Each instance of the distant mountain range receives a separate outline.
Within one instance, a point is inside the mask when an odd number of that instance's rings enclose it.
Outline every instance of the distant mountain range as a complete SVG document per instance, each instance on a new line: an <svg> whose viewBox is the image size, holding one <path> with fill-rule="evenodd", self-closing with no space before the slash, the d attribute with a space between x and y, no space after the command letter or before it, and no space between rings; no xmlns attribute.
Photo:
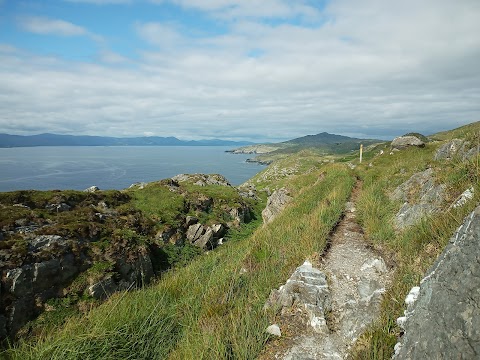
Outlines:
<svg viewBox="0 0 480 360"><path fill-rule="evenodd" d="M218 139L190 141L180 140L174 137L141 137L119 138L113 137L91 136L60 135L56 134L45 133L43 134L25 136L5 134L0 134L0 147L4 148L9 147L27 147L50 146L240 146L254 144L251 142L245 142L230 141Z"/></svg>

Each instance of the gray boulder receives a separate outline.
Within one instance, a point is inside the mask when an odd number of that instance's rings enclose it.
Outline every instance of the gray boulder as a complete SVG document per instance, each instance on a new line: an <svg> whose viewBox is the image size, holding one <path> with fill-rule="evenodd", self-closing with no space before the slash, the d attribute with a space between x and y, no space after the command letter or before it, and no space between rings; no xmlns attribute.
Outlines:
<svg viewBox="0 0 480 360"><path fill-rule="evenodd" d="M467 217L451 239L449 244L426 274L419 287L410 293L406 300L407 306L404 317L398 319L398 323L404 330L404 334L395 347L394 359L477 359L480 353L480 283L480 205Z"/></svg>
<svg viewBox="0 0 480 360"><path fill-rule="evenodd" d="M31 265L25 265L25 266L7 271L6 276L6 287L8 292L18 297L24 297L33 293L34 289L32 284L33 276L33 269Z"/></svg>
<svg viewBox="0 0 480 360"><path fill-rule="evenodd" d="M262 216L264 224L270 223L273 219L279 215L286 206L293 198L288 195L289 193L286 188L282 188L273 192L273 194L268 198L266 207L262 212Z"/></svg>
<svg viewBox="0 0 480 360"><path fill-rule="evenodd" d="M36 252L53 248L54 246L58 246L62 248L66 248L69 242L60 236L56 235L41 235L36 237L32 240L29 243L32 251Z"/></svg>
<svg viewBox="0 0 480 360"><path fill-rule="evenodd" d="M396 138L392 141L391 146L394 149L404 149L408 147L414 146L419 147L423 147L426 145L425 144L422 140L415 136L410 135L408 136L401 136Z"/></svg>
<svg viewBox="0 0 480 360"><path fill-rule="evenodd" d="M193 243L199 239L203 234L205 230L204 229L203 225L199 223L196 223L196 224L189 226L189 227L186 234L187 239L191 242L189 243Z"/></svg>
<svg viewBox="0 0 480 360"><path fill-rule="evenodd" d="M24 325L35 316L36 312L35 302L33 297L27 297L15 300L10 307L7 322L7 328L10 334L14 334L18 332L21 328Z"/></svg>
<svg viewBox="0 0 480 360"><path fill-rule="evenodd" d="M392 194L391 198L395 200L400 200L404 202L397 214L394 220L397 228L402 229L413 225L425 216L430 215L440 210L444 200L445 187L443 184L437 185L435 183L432 169L428 169L424 171L414 174L405 182L396 188Z"/></svg>
<svg viewBox="0 0 480 360"><path fill-rule="evenodd" d="M434 160L449 160L457 156L461 156L465 155L466 147L465 141L460 139L454 139L439 147L436 152L434 156Z"/></svg>
<svg viewBox="0 0 480 360"><path fill-rule="evenodd" d="M136 259L128 262L124 259L119 259L117 262L117 269L123 281L128 284L127 289L132 283L139 285L148 284L154 275L153 266L149 255L146 249L144 252L137 254Z"/></svg>
<svg viewBox="0 0 480 360"><path fill-rule="evenodd" d="M106 277L92 285L88 289L89 295L96 299L105 299L114 293L117 289L117 285L114 281L111 274L106 276Z"/></svg>
<svg viewBox="0 0 480 360"><path fill-rule="evenodd" d="M279 311L288 311L293 305L305 309L308 316L308 322L315 332L322 333L328 332L325 315L331 308L331 303L330 294L325 274L319 270L313 267L309 261L305 261L304 264L298 267L286 283L277 290L272 290L268 299L264 307L266 309L273 308Z"/></svg>
<svg viewBox="0 0 480 360"><path fill-rule="evenodd" d="M454 139L439 147L436 152L434 156L434 160L451 160L455 158L463 161L467 160L471 160L480 153L480 149L476 146L472 146L470 142L460 139Z"/></svg>
<svg viewBox="0 0 480 360"><path fill-rule="evenodd" d="M212 248L218 245L218 240L224 235L226 230L224 226L220 224L210 226L204 226L199 223L192 225L188 228L186 236L189 242L201 248Z"/></svg>
<svg viewBox="0 0 480 360"><path fill-rule="evenodd" d="M204 248L208 246L206 245L210 245L211 248L213 245L212 240L213 242L213 232L211 228L209 227L207 227L205 233L197 240L193 242L193 244L201 248Z"/></svg>
<svg viewBox="0 0 480 360"><path fill-rule="evenodd" d="M62 212L69 211L71 208L72 207L65 203L61 203L57 204L50 204L46 205L45 209L52 212Z"/></svg>

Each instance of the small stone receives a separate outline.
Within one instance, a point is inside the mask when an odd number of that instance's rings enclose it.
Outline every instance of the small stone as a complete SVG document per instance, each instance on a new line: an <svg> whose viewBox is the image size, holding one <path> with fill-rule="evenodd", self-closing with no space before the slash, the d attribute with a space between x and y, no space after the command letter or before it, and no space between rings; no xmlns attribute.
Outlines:
<svg viewBox="0 0 480 360"><path fill-rule="evenodd" d="M97 186L92 186L84 190L84 192L93 193L100 190Z"/></svg>
<svg viewBox="0 0 480 360"><path fill-rule="evenodd" d="M266 332L269 334L279 337L281 337L281 331L278 325L276 324L274 324L267 327Z"/></svg>

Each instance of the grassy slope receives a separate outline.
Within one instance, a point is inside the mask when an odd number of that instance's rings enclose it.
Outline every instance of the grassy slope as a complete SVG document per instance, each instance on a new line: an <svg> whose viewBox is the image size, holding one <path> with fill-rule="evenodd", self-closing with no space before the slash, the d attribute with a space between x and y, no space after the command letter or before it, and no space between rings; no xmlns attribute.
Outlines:
<svg viewBox="0 0 480 360"><path fill-rule="evenodd" d="M35 344L22 343L7 354L14 359L46 358L61 359L157 358L186 359L255 358L267 339L264 329L274 317L261 309L271 289L278 287L305 258L324 249L327 234L338 219L354 182L353 175L344 165L326 164L313 152L304 150L295 156L286 157L249 181L258 188L287 186L296 200L270 225L257 229L251 237L250 232L256 224L242 233L232 234L231 241L221 248L195 260L189 265L166 274L155 286L137 292L115 295L105 304L91 312L88 317L71 321L63 328ZM381 318L358 342L352 353L354 359L390 359L399 331L394 320L403 313L405 295L420 279L442 250L458 225L480 200L480 176L478 158L472 163L433 161L433 153L440 143L429 143L425 149L411 149L389 155L387 147L384 156L375 156L384 146L376 146L364 154L364 165L358 166L356 171L363 181L363 191L357 206L360 220L371 243L388 255L397 268L393 282L382 303ZM439 183L447 184L447 201L451 202L470 185L475 185L475 200L461 208L440 213L403 232L396 233L391 222L401 204L390 200L387 195L414 173L428 168L433 166ZM434 138L443 140L460 136L476 142L474 132L479 130L480 123L448 133L436 134ZM326 177L321 181L317 181L322 173ZM374 167L366 166L369 161ZM292 177L285 174L298 174Z"/></svg>
<svg viewBox="0 0 480 360"><path fill-rule="evenodd" d="M478 163L478 158L470 162L455 161L433 161L434 152L440 143L428 144L425 149L411 149L391 155L385 154L372 159L373 167L363 166L358 167L358 173L363 180L363 192L358 204L358 212L368 238L374 245L390 255L397 267L391 288L386 293L382 304L381 319L360 339L352 353L353 359L390 359L400 330L396 324L396 318L403 315L405 297L412 286L417 286L424 274L441 252L456 229L462 222L464 218L480 201L480 173ZM437 184L447 184L446 203L451 203L466 189L471 186L475 187L475 199L459 209L445 210L402 232L396 233L392 225L393 218L402 204L390 200L387 195L414 173L431 167L435 170ZM466 137L473 141L480 128L480 122L454 131L433 136L435 138L446 140L456 137Z"/></svg>
<svg viewBox="0 0 480 360"><path fill-rule="evenodd" d="M262 308L271 289L277 288L306 257L323 250L329 232L339 218L354 182L353 176L343 166L329 165L319 170L317 161L316 167L309 166L310 172L294 177L287 182L296 200L276 220L267 226L259 228L251 237L242 239L242 234L217 250L197 259L187 266L168 273L153 286L140 291L114 295L103 305L91 311L87 317L74 319L64 327L33 344L23 343L8 352L8 357L15 359L94 359L143 358L147 359L226 358L254 358L261 350L267 338L264 330L273 314L264 313ZM322 181L317 181L321 172L326 174ZM279 179L284 186L286 179Z"/></svg>

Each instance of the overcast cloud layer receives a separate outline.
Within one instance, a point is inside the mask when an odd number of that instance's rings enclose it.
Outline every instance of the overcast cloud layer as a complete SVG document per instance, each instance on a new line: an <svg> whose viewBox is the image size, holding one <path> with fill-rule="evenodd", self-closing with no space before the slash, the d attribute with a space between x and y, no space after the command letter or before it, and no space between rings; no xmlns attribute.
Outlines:
<svg viewBox="0 0 480 360"><path fill-rule="evenodd" d="M8 17L16 32L37 36L41 48L43 40L51 46L58 37L71 44L88 41L95 49L94 55L71 59L60 50L47 53L24 46L16 35L0 37L0 133L31 134L45 132L115 136L176 136L183 139L217 138L268 141L282 140L324 131L352 136L389 138L410 131L418 131L427 134L480 120L480 0L460 0L389 1L381 0L333 0L321 7L312 5L314 1L254 0L153 0L148 4L159 11L167 6L179 14L178 20L158 21L151 17L130 17L126 27L132 38L128 51L113 51L114 36L86 23L75 23L66 18L36 12L37 7L27 7ZM70 0L63 2L64 6L81 6L99 9L135 8L140 2L131 0ZM180 14L191 12L205 15L211 27L206 28L181 20ZM0 14L10 1L0 1Z"/></svg>

